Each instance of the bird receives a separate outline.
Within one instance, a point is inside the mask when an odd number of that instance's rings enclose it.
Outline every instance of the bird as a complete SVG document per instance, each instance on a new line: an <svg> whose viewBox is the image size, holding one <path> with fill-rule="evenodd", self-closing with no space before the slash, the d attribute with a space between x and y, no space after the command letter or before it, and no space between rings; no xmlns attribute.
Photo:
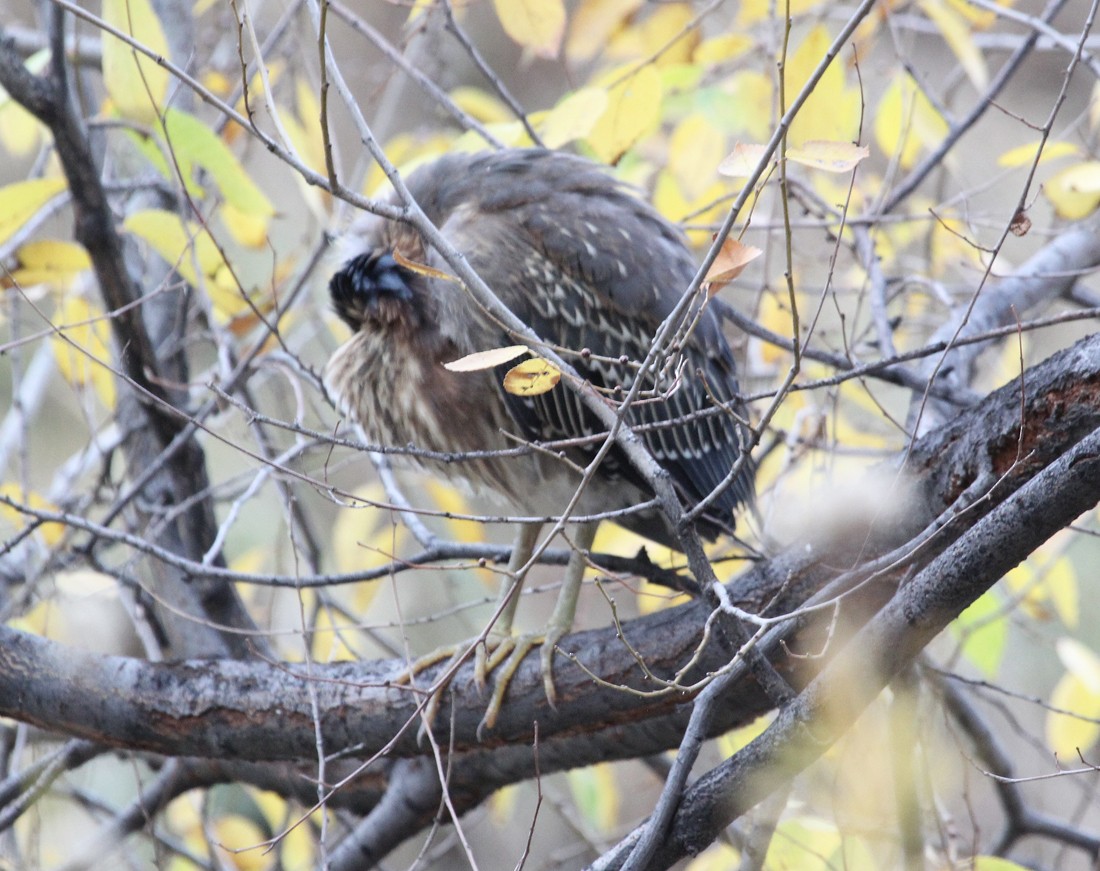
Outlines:
<svg viewBox="0 0 1100 871"><path fill-rule="evenodd" d="M598 163L570 153L532 148L512 148L491 152L447 154L414 170L406 177L406 189L425 214L507 308L574 369L634 430L688 508L710 499L694 523L707 540L734 532L736 510L753 502L752 434L740 393L734 356L704 293L696 294L665 356L642 380L632 405L622 407L661 326L690 286L697 266L683 233ZM330 358L323 380L344 416L358 424L371 445L415 448L413 463L448 480L458 479L497 498L519 518L557 517L582 486L582 471L606 440L606 428L566 383L533 397L505 390L502 377L513 363L476 371L451 371L445 364L477 352L515 345L517 340L449 274L446 261L411 224L363 212L339 242L344 258L329 282L331 305L353 334ZM572 528L573 553L546 633L515 637L512 624L521 585L542 524L521 522L501 588L498 620L478 650L477 681L500 667L483 727L495 726L508 683L526 653L539 644L546 697L555 703L552 669L555 645L572 627L580 585L598 522L581 523ZM653 505L653 489L614 444L587 478L572 509L581 517L616 511L614 522L653 541L680 550L677 531Z"/></svg>

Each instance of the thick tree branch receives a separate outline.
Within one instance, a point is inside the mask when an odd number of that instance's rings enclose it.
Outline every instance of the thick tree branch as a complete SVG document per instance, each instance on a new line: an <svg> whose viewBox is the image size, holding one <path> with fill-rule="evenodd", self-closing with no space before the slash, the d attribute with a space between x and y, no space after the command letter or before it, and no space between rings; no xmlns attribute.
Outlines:
<svg viewBox="0 0 1100 871"><path fill-rule="evenodd" d="M260 760L309 758L314 748L314 728L309 701L310 681L323 713L321 730L326 749L368 756L384 750L397 756L423 753L409 724L414 722L418 696L386 683L404 666L401 662L345 663L304 668L259 662L150 663L134 659L95 656L9 629L0 629L0 714L111 744L167 754ZM542 691L537 656L531 656L514 678L498 727L482 745L475 735L484 704L468 666L454 679L454 746L459 750L530 743L532 721L539 720L545 771L555 770L555 740L565 742L580 733L614 738L567 754L574 766L612 750L617 756L659 751L686 719L685 694L644 695L619 689L652 690L656 682L643 674L630 649L638 650L655 678L670 680L695 651L708 611L696 602L624 624L624 645L613 628L576 633L561 644L567 658L558 658L554 676L560 696L557 709L550 708ZM932 558L1100 423L1100 337L1092 337L1028 371L1022 406L1019 381L996 392L981 406L914 446L907 469L917 480L905 529L881 530L868 554L911 538L974 485L986 494L950 518L932 542L911 557L916 564ZM731 600L750 611L780 614L794 610L834 578L851 557L837 548L801 549L754 567L729 585ZM731 690L711 733L730 727L771 706L752 680L744 680ZM726 667L734 652L712 638L688 680ZM850 618L890 596L891 582L887 576L850 599ZM811 660L774 659L791 682L801 686L814 676ZM812 633L829 620L804 620L803 641L788 638L788 644L813 644ZM593 686L593 673L609 684Z"/></svg>

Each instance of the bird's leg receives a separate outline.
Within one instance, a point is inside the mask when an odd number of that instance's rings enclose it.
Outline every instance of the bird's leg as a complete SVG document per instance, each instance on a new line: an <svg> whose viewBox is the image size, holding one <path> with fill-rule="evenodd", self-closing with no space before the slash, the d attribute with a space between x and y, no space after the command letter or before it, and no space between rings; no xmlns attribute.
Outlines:
<svg viewBox="0 0 1100 871"><path fill-rule="evenodd" d="M493 728L502 707L504 694L513 676L527 654L534 647L541 644L541 668L544 687L549 703L554 704L556 697L552 673L552 663L556 644L572 627L589 551L594 540L598 521L578 525L574 538L574 549L567 566L560 593L545 634L526 635L515 637L495 650L489 662L489 669L495 668L506 654L507 658L495 679L493 695L479 728Z"/></svg>
<svg viewBox="0 0 1100 871"><path fill-rule="evenodd" d="M474 640L475 680L480 688L485 686L487 675L498 665L516 651L521 641L512 635L512 625L529 562L542 527L542 523L526 523L520 525L497 601L498 616L483 638ZM458 644L444 646L417 659L395 680L396 684L411 683L414 677L429 667L445 662L443 673L447 672L471 654L471 641L465 641ZM447 686L446 682L436 688L424 710L424 722L433 723ZM523 653L527 652L538 641L523 646Z"/></svg>
<svg viewBox="0 0 1100 871"><path fill-rule="evenodd" d="M589 554L597 531L598 521L581 524L577 529L573 544L574 549L567 565L565 578L545 635L541 652L541 660L543 681L548 700L552 703L556 700L552 676L552 660L557 643L572 629L580 590Z"/></svg>
<svg viewBox="0 0 1100 871"><path fill-rule="evenodd" d="M502 580L498 600L499 616L491 627L484 643L478 645L475 655L475 679L480 687L485 685L487 675L515 648L516 640L512 633L513 622L527 570L527 566L535 547L542 523L522 523L519 527L505 576Z"/></svg>

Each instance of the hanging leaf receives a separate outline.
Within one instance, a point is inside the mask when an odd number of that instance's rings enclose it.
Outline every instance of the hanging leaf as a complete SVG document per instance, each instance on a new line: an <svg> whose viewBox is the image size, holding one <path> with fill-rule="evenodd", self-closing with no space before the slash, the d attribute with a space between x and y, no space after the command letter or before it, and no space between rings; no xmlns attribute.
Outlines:
<svg viewBox="0 0 1100 871"><path fill-rule="evenodd" d="M812 93L802 106L790 129L790 141L796 145L813 140L832 140L843 141L855 139L858 132L861 99L858 89L846 85L844 65L835 59L817 82ZM786 98L788 106L801 91L828 51L832 38L825 25L815 25L798 47L787 59L785 81Z"/></svg>
<svg viewBox="0 0 1100 871"><path fill-rule="evenodd" d="M503 382L504 389L509 393L520 396L533 396L547 392L557 385L561 377L561 373L555 366L545 359L535 357L519 364L510 370L505 376Z"/></svg>
<svg viewBox="0 0 1100 871"><path fill-rule="evenodd" d="M731 282L743 271L747 264L758 257L763 253L761 249L749 245L745 245L734 239L728 237L723 243L718 255L711 266L704 281L704 285L709 296L716 294L721 287Z"/></svg>
<svg viewBox="0 0 1100 871"><path fill-rule="evenodd" d="M938 112L923 92L907 73L894 78L880 100L875 116L875 135L881 151L886 155L897 159L903 169L909 169L914 165L922 149L940 143L948 131L947 122Z"/></svg>
<svg viewBox="0 0 1100 871"><path fill-rule="evenodd" d="M989 74L981 51L974 42L968 23L957 11L940 0L919 0L919 7L938 29L974 87L979 92L986 90L989 82Z"/></svg>
<svg viewBox="0 0 1100 871"><path fill-rule="evenodd" d="M492 368L510 361L528 352L528 347L524 345L515 345L471 353L457 360L442 364L448 371L461 372L479 371Z"/></svg>
<svg viewBox="0 0 1100 871"><path fill-rule="evenodd" d="M204 289L210 299L219 322L225 324L242 315L252 315L253 305L263 311L270 310L275 301L269 294L250 301L244 294L217 244L205 228L193 222L182 220L177 214L162 210L151 209L131 213L122 224L126 230L144 240L192 286ZM246 320L240 327L246 328L250 321Z"/></svg>
<svg viewBox="0 0 1100 871"><path fill-rule="evenodd" d="M420 275L450 282L458 283L460 281L456 277L436 268L412 260L406 257L396 250L393 250L392 255L399 266Z"/></svg>
<svg viewBox="0 0 1100 871"><path fill-rule="evenodd" d="M14 99L0 86L0 146L11 155L22 157L30 156L37 150L44 134L45 126L27 110ZM50 54L49 49L41 49L30 56L24 63L24 67L33 74L39 74L48 65Z"/></svg>
<svg viewBox="0 0 1100 871"><path fill-rule="evenodd" d="M63 300L54 315L54 320L58 325L58 332L51 337L55 359L62 377L74 387L91 386L105 408L113 410L115 402L114 376L109 367L112 356L110 350L110 329L102 312L80 296L70 295Z"/></svg>
<svg viewBox="0 0 1100 871"><path fill-rule="evenodd" d="M0 502L0 517L10 522L15 528L22 529L37 521L32 516L25 514L12 505L21 505L41 511L59 511L58 507L37 492L25 490L17 484L8 483L0 485L0 495L12 503ZM55 547L60 541L66 528L63 523L45 522L36 527L36 532L48 547Z"/></svg>
<svg viewBox="0 0 1100 871"><path fill-rule="evenodd" d="M540 119L537 126L543 142L547 148L557 149L575 140L588 137L597 122L607 108L609 99L607 91L601 88L587 87L573 92L566 97Z"/></svg>
<svg viewBox="0 0 1100 871"><path fill-rule="evenodd" d="M766 153L766 146L758 144L747 144L737 143L732 152L725 157L718 165L717 170L720 174L731 177L750 177L759 163Z"/></svg>
<svg viewBox="0 0 1100 871"><path fill-rule="evenodd" d="M1014 148L1001 154L997 161L998 166L1006 168L1013 168L1029 166L1035 162L1037 152L1042 143L1031 142ZM1079 147L1067 141L1047 141L1039 158L1040 164L1066 156L1077 156L1081 153Z"/></svg>
<svg viewBox="0 0 1100 871"><path fill-rule="evenodd" d="M59 178L43 178L17 182L0 188L0 244L4 243L14 235L42 208L55 196L66 188L66 180Z"/></svg>
<svg viewBox="0 0 1100 871"><path fill-rule="evenodd" d="M607 163L613 163L642 137L657 129L661 120L661 102L663 90L660 74L653 66L647 65L632 72L627 68L619 68L601 77L597 84L609 87L607 108L600 117L587 140L599 159Z"/></svg>
<svg viewBox="0 0 1100 871"><path fill-rule="evenodd" d="M505 103L482 88L464 86L452 90L449 95L451 99L457 107L476 120L482 123L500 123L515 120L515 115Z"/></svg>
<svg viewBox="0 0 1100 871"><path fill-rule="evenodd" d="M510 38L539 57L554 58L559 54L566 23L566 12L563 0L494 0L494 6L501 25Z"/></svg>
<svg viewBox="0 0 1100 871"><path fill-rule="evenodd" d="M1067 671L1054 688L1050 701L1050 707L1068 712L1051 711L1047 716L1046 731L1049 747L1063 760L1075 760L1079 752L1086 753L1100 736L1100 725L1096 721L1100 716L1100 658L1090 649L1074 639L1063 637L1056 642L1057 653Z"/></svg>
<svg viewBox="0 0 1100 871"><path fill-rule="evenodd" d="M566 59L574 63L581 63L590 60L605 50L611 39L626 23L628 18L642 6L643 0L584 0L574 11L565 48Z"/></svg>
<svg viewBox="0 0 1100 871"><path fill-rule="evenodd" d="M576 805L584 819L600 834L606 836L610 834L618 824L620 800L618 784L612 774L611 767L605 763L569 771L567 775L569 785Z"/></svg>
<svg viewBox="0 0 1100 871"><path fill-rule="evenodd" d="M973 857L972 866L972 871L1028 871L1027 867L1001 857L986 855Z"/></svg>
<svg viewBox="0 0 1100 871"><path fill-rule="evenodd" d="M668 153L668 168L674 175L688 198L696 198L715 182L714 167L719 166L726 147L726 140L722 133L701 113L693 113L684 118L675 128L669 140Z"/></svg>
<svg viewBox="0 0 1100 871"><path fill-rule="evenodd" d="M229 148L207 125L189 113L173 108L165 113L164 134L178 162L187 167L196 166L209 174L225 201L244 214L261 217L268 217L274 214L275 210L269 199L254 182Z"/></svg>
<svg viewBox="0 0 1100 871"><path fill-rule="evenodd" d="M980 597L961 613L952 626L952 630L961 640L962 653L989 679L995 679L1003 661L1008 638L1008 631L1001 600L997 593L990 591Z"/></svg>
<svg viewBox="0 0 1100 871"><path fill-rule="evenodd" d="M91 260L86 250L78 244L56 240L38 240L21 246L16 252L17 266L11 272L0 277L0 286L9 287L14 285L23 286L46 284L56 287L63 287L81 272L92 267Z"/></svg>
<svg viewBox="0 0 1100 871"><path fill-rule="evenodd" d="M824 141L817 140L804 143L802 147L789 149L786 154L788 160L816 169L836 173L846 173L851 171L861 162L869 156L869 149L865 146L859 146L849 142Z"/></svg>
<svg viewBox="0 0 1100 871"><path fill-rule="evenodd" d="M1043 189L1044 193L1053 205L1059 217L1075 220L1089 216L1100 204L1100 161L1084 161L1061 171L1046 182Z"/></svg>
<svg viewBox="0 0 1100 871"><path fill-rule="evenodd" d="M114 106L121 116L153 126L166 102L170 80L169 72L147 56L105 31L102 42L102 68L104 84ZM105 21L119 31L129 35L157 56L167 57L169 53L168 45L160 22L148 0L104 0L102 15Z"/></svg>
<svg viewBox="0 0 1100 871"><path fill-rule="evenodd" d="M165 210L149 209L131 213L123 223L125 229L145 240L165 261L171 265L193 286L202 286L200 276L208 280L214 278L227 267L220 251L206 230L193 222L185 222L177 214Z"/></svg>

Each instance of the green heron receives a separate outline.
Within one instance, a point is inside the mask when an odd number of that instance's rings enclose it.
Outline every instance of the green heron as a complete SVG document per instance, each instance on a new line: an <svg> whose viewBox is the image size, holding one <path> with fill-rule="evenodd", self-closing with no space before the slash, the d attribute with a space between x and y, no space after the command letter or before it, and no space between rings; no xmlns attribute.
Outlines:
<svg viewBox="0 0 1100 871"><path fill-rule="evenodd" d="M654 335L690 284L697 267L679 231L590 160L545 150L510 149L494 153L448 155L413 172L406 185L423 211L507 307L575 368L632 426L688 506L695 506L721 487L695 522L707 539L733 531L735 508L752 500L753 468L746 456L739 476L726 480L750 442L732 354L713 312L695 299L664 360L645 377L631 406L621 404L652 346ZM499 496L519 515L535 518L557 517L582 485L581 474L606 438L606 428L565 383L536 396L518 396L502 388L503 367L475 372L451 372L443 364L476 352L515 344L514 339L457 283L438 276L447 263L410 225L366 214L351 227L344 248L351 256L329 282L333 306L354 333L327 364L326 381L344 410L373 444L417 448L452 458L477 452L462 462L421 457L418 465L448 478L459 478ZM537 540L540 523L522 523L502 589L501 612L476 670L479 682L506 658L483 724L493 727L509 680L525 654L541 642L542 672L548 698L553 702L552 659L555 643L571 628L579 589L597 523L579 523L558 603L545 635L514 638L512 621L525 568ZM653 499L653 492L625 456L613 448L583 487L573 511L581 516L618 511L613 521L658 543L679 549L676 532L657 509L626 510ZM539 443L525 455L511 450L524 443Z"/></svg>

